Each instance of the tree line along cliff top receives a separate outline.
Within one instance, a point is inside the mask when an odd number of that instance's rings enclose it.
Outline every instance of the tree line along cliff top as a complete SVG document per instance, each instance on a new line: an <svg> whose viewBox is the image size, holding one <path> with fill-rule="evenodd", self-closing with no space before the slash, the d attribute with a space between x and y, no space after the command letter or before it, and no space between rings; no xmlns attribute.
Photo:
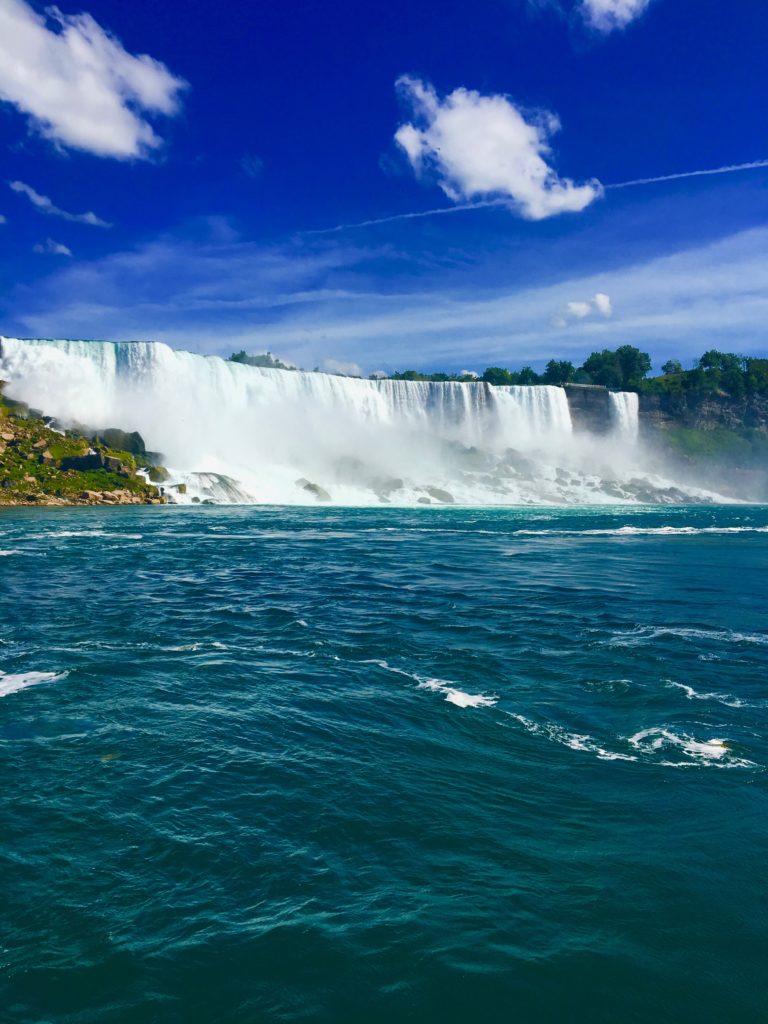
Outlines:
<svg viewBox="0 0 768 1024"><path fill-rule="evenodd" d="M377 379L432 382L484 382L495 386L588 384L647 394L671 395L694 394L724 394L736 399L749 394L768 394L768 358L745 357L737 354L708 350L687 370L678 359L669 359L663 364L660 375L649 377L652 367L650 355L631 345L623 345L614 350L606 349L593 353L579 366L568 360L550 359L543 372L539 374L528 365L516 370L496 366L486 368L482 374L468 372L457 374L409 370L373 375ZM229 357L231 361L247 365L281 369L295 369L268 352L252 355L240 350Z"/></svg>

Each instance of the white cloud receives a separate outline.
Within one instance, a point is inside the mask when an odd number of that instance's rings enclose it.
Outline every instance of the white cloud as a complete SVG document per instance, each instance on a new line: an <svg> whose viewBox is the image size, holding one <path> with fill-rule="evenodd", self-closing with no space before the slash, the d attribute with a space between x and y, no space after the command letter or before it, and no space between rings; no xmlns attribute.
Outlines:
<svg viewBox="0 0 768 1024"><path fill-rule="evenodd" d="M578 301L571 301L567 303L566 310L567 314L573 318L580 319L589 316L592 311L592 305L590 302Z"/></svg>
<svg viewBox="0 0 768 1024"><path fill-rule="evenodd" d="M32 248L34 252L40 254L60 255L70 257L73 255L72 251L65 245L57 242L50 238L47 238L45 243L37 244Z"/></svg>
<svg viewBox="0 0 768 1024"><path fill-rule="evenodd" d="M404 123L396 132L395 139L406 154L416 174L431 172L444 192L456 202L482 198L504 198L526 218L537 220L568 211L581 211L602 193L602 187L596 180L580 185L558 175L548 162L551 157L550 137L561 127L555 115L541 111L524 114L508 97L501 95L484 96L476 91L458 88L441 100L430 83L405 75L396 82L400 92L413 109L414 123Z"/></svg>
<svg viewBox="0 0 768 1024"><path fill-rule="evenodd" d="M35 207L43 213L61 218L68 221L87 224L102 227L112 227L109 223L100 218L94 213L90 211L82 214L72 214L56 206L49 197L40 194L30 186L20 181L10 181L9 186L13 191L25 195Z"/></svg>
<svg viewBox="0 0 768 1024"><path fill-rule="evenodd" d="M650 4L650 0L581 0L580 9L583 17L592 28L599 32L606 34L618 29L622 29L643 14Z"/></svg>
<svg viewBox="0 0 768 1024"><path fill-rule="evenodd" d="M0 214L0 225L6 224L7 223L7 219L4 215Z"/></svg>
<svg viewBox="0 0 768 1024"><path fill-rule="evenodd" d="M595 294L593 301L596 311L606 318L611 318L613 310L610 297L604 293L599 292Z"/></svg>
<svg viewBox="0 0 768 1024"><path fill-rule="evenodd" d="M552 326L561 329L566 328L573 321L585 319L589 317L600 316L607 319L612 316L612 305L610 297L602 292L597 292L590 301L568 301L561 313L552 318Z"/></svg>
<svg viewBox="0 0 768 1024"><path fill-rule="evenodd" d="M143 158L162 143L145 117L146 113L172 115L178 111L178 94L186 83L171 74L165 65L147 55L133 56L88 14L66 15L54 6L46 9L47 19L37 14L25 0L2 0L0 7L0 98L30 117L34 126L46 137L63 146L117 159Z"/></svg>

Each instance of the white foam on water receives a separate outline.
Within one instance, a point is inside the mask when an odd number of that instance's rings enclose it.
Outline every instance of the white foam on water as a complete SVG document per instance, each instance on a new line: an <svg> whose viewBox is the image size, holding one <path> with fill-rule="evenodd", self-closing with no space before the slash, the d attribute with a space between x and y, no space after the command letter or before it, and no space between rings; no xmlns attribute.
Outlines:
<svg viewBox="0 0 768 1024"><path fill-rule="evenodd" d="M541 736L552 742L560 744L574 750L591 753L603 760L638 761L636 756L608 750L603 747L590 735L571 732L560 726L553 723L537 723L518 713L505 712L517 721L530 733L537 736Z"/></svg>
<svg viewBox="0 0 768 1024"><path fill-rule="evenodd" d="M768 645L768 634L746 633L730 630L707 629L695 627L652 626L638 626L631 630L614 634L606 643L611 646L640 646L666 636L687 640L698 640L715 641L729 643L750 643L758 645Z"/></svg>
<svg viewBox="0 0 768 1024"><path fill-rule="evenodd" d="M755 763L735 756L730 753L730 745L727 739L714 737L703 740L684 734L677 734L667 727L655 727L642 730L627 739L629 744L638 750L648 753L654 753L670 750L678 750L690 759L687 763L714 764L724 767L754 767ZM677 767L687 762L664 761L664 765Z"/></svg>
<svg viewBox="0 0 768 1024"><path fill-rule="evenodd" d="M0 549L0 557L6 557L18 554L23 554L24 552L20 549Z"/></svg>
<svg viewBox="0 0 768 1024"><path fill-rule="evenodd" d="M491 697L481 694L470 694L457 688L448 682L437 679L423 679L418 684L418 688L439 692L445 695L445 700L461 708L474 707L492 707L499 701L496 696Z"/></svg>
<svg viewBox="0 0 768 1024"><path fill-rule="evenodd" d="M385 670L405 677L417 683L417 688L443 693L447 701L459 707L490 707L496 705L499 697L480 694L470 694L458 688L454 683L444 680L422 676L393 666L383 659L367 659L360 664L374 664Z"/></svg>
<svg viewBox="0 0 768 1024"><path fill-rule="evenodd" d="M0 671L0 698L30 687L63 679L69 673L63 672L31 672L11 674Z"/></svg>
<svg viewBox="0 0 768 1024"><path fill-rule="evenodd" d="M672 680L665 680L667 686L683 690L687 698L691 699L717 702L727 706L735 708L747 706L745 702L737 698L716 692L699 692L689 685L676 682Z"/></svg>
<svg viewBox="0 0 768 1024"><path fill-rule="evenodd" d="M571 530L546 529L542 530L523 529L511 532L511 536L560 536L564 537L591 536L615 536L619 537L634 536L671 536L722 535L745 533L768 533L768 526L704 527L683 526L679 527L666 526L660 527L639 527L627 525L622 527L614 528Z"/></svg>
<svg viewBox="0 0 768 1024"><path fill-rule="evenodd" d="M143 539L143 534L118 532L99 529L90 529L88 530L54 530L39 534L33 535L33 539L88 538L106 538L122 540L139 540Z"/></svg>

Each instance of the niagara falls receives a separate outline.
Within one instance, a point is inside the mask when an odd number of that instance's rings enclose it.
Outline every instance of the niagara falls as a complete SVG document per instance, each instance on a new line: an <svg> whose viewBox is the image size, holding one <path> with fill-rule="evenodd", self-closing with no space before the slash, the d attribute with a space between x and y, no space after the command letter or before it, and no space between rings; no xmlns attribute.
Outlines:
<svg viewBox="0 0 768 1024"><path fill-rule="evenodd" d="M763 898L768 831L768 240L763 102L768 86L766 0L510 0L504 3L302 3L0 0L0 778L0 1024L766 1024L768 924Z"/></svg>
<svg viewBox="0 0 768 1024"><path fill-rule="evenodd" d="M748 492L725 497L707 484L696 483L697 472L677 469L657 457L653 444L641 445L637 393L583 387L572 415L568 385L493 385L483 382L446 382L361 378L258 367L172 349L162 343L22 340L1 337L0 376L6 379L6 396L43 411L63 429L86 425L96 432L115 427L137 433L167 468L166 496L175 503L317 504L318 499L342 505L421 504L501 505L726 501L752 497ZM580 413L586 396L599 421L582 424Z"/></svg>

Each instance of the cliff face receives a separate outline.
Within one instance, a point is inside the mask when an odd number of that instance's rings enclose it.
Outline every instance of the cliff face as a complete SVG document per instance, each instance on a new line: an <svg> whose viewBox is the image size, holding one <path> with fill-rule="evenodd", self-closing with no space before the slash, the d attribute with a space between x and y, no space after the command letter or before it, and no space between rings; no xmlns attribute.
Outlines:
<svg viewBox="0 0 768 1024"><path fill-rule="evenodd" d="M700 430L749 430L768 431L768 395L748 395L738 398L715 394L683 393L678 395L641 394L639 408L642 429L652 432L677 427Z"/></svg>
<svg viewBox="0 0 768 1024"><path fill-rule="evenodd" d="M747 395L735 398L727 395L692 393L674 394L640 394L639 399L639 415L641 432L649 436L675 428L702 431L756 431L768 433L768 395ZM608 389L600 386L567 384L565 388L573 423L577 431L587 431L594 434L607 434L613 427Z"/></svg>
<svg viewBox="0 0 768 1024"><path fill-rule="evenodd" d="M611 430L612 424L610 405L609 392L605 387L592 385L566 384L564 388L567 397L572 420L576 430L589 432L595 434L606 434Z"/></svg>

